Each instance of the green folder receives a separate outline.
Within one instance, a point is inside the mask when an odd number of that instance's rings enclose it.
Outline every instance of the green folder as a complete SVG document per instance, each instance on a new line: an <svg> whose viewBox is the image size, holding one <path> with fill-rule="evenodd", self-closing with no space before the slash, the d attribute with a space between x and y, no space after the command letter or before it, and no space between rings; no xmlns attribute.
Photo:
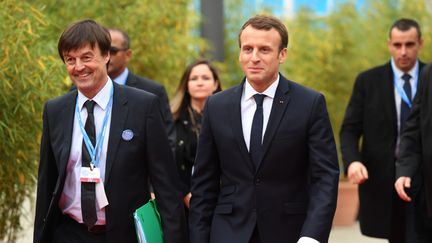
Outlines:
<svg viewBox="0 0 432 243"><path fill-rule="evenodd" d="M151 199L148 203L145 204L139 208L134 212L135 226L138 239L140 243L163 243L163 234L160 215L157 209L155 199Z"/></svg>

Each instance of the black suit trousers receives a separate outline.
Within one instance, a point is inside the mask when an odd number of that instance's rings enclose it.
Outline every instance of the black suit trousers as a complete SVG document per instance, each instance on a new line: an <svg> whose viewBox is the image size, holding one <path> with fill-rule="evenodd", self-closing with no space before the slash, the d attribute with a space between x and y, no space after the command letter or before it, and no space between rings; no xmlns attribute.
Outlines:
<svg viewBox="0 0 432 243"><path fill-rule="evenodd" d="M105 232L96 234L95 233L91 233L84 229L86 225L80 224L71 218L67 216L63 215L61 219L59 224L54 229L52 242L59 243L107 243Z"/></svg>

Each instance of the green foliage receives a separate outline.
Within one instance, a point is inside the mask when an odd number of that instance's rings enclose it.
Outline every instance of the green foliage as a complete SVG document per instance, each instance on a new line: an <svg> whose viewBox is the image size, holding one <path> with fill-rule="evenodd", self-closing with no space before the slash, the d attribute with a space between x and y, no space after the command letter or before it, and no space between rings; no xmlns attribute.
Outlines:
<svg viewBox="0 0 432 243"><path fill-rule="evenodd" d="M82 0L77 1L33 0L33 4L40 6L51 21L50 30L47 34L47 39L53 47L56 47L57 41L61 33L67 26L76 21L87 18L94 19L108 28L112 27L122 29L128 33L130 37L133 54L129 67L135 73L155 80L165 85L169 94L173 93L187 64L199 56L206 48L204 41L193 33L193 30L198 28L199 18L191 7L191 0L179 0L175 1L165 0L156 1L150 0Z"/></svg>
<svg viewBox="0 0 432 243"><path fill-rule="evenodd" d="M206 46L203 40L193 34L192 30L198 28L198 16L191 9L190 0L164 1L158 1L158 5L151 0L141 0L125 9L127 16L137 16L124 21L110 24L123 28L129 33L131 38L134 52L134 56L130 65L132 70L152 79L156 80L165 85L169 94L173 94L177 87L184 69L190 62L198 57L205 50Z"/></svg>
<svg viewBox="0 0 432 243"><path fill-rule="evenodd" d="M244 75L238 63L239 48L238 39L238 34L241 27L243 23L247 20L247 16L240 14L238 14L248 8L243 4L243 0L232 0L224 2L225 6L224 7L225 29L224 54L225 58L224 62L218 65L218 68L220 72L220 76L222 83L223 89L226 89L234 85L238 84Z"/></svg>
<svg viewBox="0 0 432 243"><path fill-rule="evenodd" d="M327 100L330 118L337 134L340 123L343 117L343 113L351 87L350 83L354 78L356 74L352 69L358 69L360 64L356 58L353 58L359 51L357 43L356 34L360 28L351 28L357 25L359 18L354 5L350 4L340 6L329 15L324 17L314 17L309 10L304 9L299 13L298 18L291 23L288 23L288 28L292 34L291 43L286 64L283 68L283 72L289 75L287 76L294 80L323 93Z"/></svg>
<svg viewBox="0 0 432 243"><path fill-rule="evenodd" d="M40 11L26 3L9 0L3 0L0 4L0 40L0 100L0 155L0 241L15 242L15 235L20 229L19 220L23 209L21 208L22 202L33 194L38 154L38 141L40 141L42 108L44 101L56 94L60 93L63 77L57 58L45 52L43 41L38 33L48 28L48 22Z"/></svg>

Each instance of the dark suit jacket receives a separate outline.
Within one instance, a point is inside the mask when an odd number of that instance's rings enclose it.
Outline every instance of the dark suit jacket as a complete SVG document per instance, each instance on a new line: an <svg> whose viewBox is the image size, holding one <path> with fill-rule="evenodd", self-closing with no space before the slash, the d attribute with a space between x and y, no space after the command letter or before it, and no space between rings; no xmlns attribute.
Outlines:
<svg viewBox="0 0 432 243"><path fill-rule="evenodd" d="M170 145L173 151L175 151L176 137L176 129L175 129L171 111L170 109L168 97L165 88L161 85L152 80L147 79L134 74L130 70L126 81L126 85L146 91L154 94L158 96L159 100L160 109L163 121L167 132Z"/></svg>
<svg viewBox="0 0 432 243"><path fill-rule="evenodd" d="M327 243L336 204L339 170L333 135L326 108L324 97L318 93L286 79L281 75L263 141L264 155L258 167L255 171L243 137L240 106L244 80L242 84L209 97L205 109L192 180L192 195L190 213L190 243L231 243L248 242L255 227L258 227L262 242L283 243L296 243L301 236L311 237L323 243Z"/></svg>
<svg viewBox="0 0 432 243"><path fill-rule="evenodd" d="M399 118L397 117L394 90L394 76L390 62L384 65L376 67L359 74L356 79L351 97L347 107L340 133L340 139L342 156L346 170L352 161L361 161L366 167L369 174L369 179L359 186L360 204L359 217L361 230L363 234L374 237L389 238L392 215L392 202L395 195L394 185L395 177L395 152L398 133L397 122ZM420 68L425 64L420 63Z"/></svg>
<svg viewBox="0 0 432 243"><path fill-rule="evenodd" d="M150 196L148 183L150 178L158 198L157 203L161 215L165 242L186 242L185 235L186 230L185 225L181 195L178 186L178 179L175 164L161 119L159 109L159 102L156 96L147 92L125 86L120 86L114 83L114 94L106 164L105 189L109 204L106 208L107 232L107 241L112 243L137 241L133 220L133 215L134 210L149 200ZM41 243L49 243L52 232L61 216L61 212L58 204L59 198L62 192L66 174L66 166L68 162L70 152L77 91L74 90L65 95L49 101L45 105L43 119L43 132L41 145L34 233L34 242ZM127 141L122 139L122 133L127 128L134 132L133 140Z"/></svg>
<svg viewBox="0 0 432 243"><path fill-rule="evenodd" d="M419 173L423 176L419 186L421 189L419 204L421 213L425 216L426 211L429 218L429 223L432 228L432 77L432 66L428 65L423 70L421 75L418 93L415 100L403 134L400 146L400 157L397 161L396 166L396 178L404 176L413 178ZM415 187L416 182L414 180L411 187Z"/></svg>

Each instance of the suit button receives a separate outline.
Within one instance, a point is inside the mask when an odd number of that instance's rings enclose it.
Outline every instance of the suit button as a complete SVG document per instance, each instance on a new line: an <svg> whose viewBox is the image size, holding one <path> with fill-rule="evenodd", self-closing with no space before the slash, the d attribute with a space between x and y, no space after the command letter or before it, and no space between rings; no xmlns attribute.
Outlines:
<svg viewBox="0 0 432 243"><path fill-rule="evenodd" d="M257 186L261 184L261 179L257 178L255 181L255 185Z"/></svg>

